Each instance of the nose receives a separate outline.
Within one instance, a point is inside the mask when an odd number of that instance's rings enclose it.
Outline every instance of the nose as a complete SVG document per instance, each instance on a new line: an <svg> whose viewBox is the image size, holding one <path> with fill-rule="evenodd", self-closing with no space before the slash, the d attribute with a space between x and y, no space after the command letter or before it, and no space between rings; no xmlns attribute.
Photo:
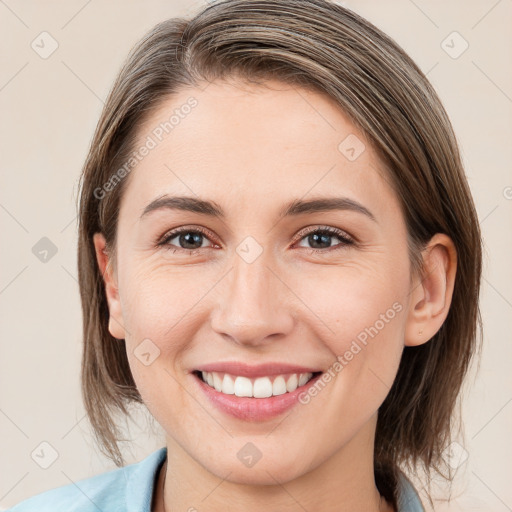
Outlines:
<svg viewBox="0 0 512 512"><path fill-rule="evenodd" d="M240 345L257 346L272 342L281 335L286 335L293 329L294 321L292 300L294 296L284 281L284 277L270 267L267 260L262 253L255 261L248 263L235 254L233 268L217 287L218 297L217 305L212 313L211 324L214 331Z"/></svg>

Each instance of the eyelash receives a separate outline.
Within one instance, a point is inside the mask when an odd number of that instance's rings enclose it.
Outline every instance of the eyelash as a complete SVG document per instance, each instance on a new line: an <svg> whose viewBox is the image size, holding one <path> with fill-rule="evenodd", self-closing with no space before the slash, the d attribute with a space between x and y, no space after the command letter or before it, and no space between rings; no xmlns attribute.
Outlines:
<svg viewBox="0 0 512 512"><path fill-rule="evenodd" d="M342 230L328 226L316 226L312 229L300 231L297 238L297 242L298 242L310 235L316 233L326 234L337 237L341 243L334 246L323 249L305 248L309 254L314 254L330 252L330 251L353 245L356 242ZM198 227L190 228L183 227L166 233L157 243L157 247L164 247L168 245L167 249L176 252L186 252L190 255L194 255L203 248L191 249L186 249L179 247L170 245L168 241L183 233L200 233L209 239L210 237L208 232L202 228Z"/></svg>

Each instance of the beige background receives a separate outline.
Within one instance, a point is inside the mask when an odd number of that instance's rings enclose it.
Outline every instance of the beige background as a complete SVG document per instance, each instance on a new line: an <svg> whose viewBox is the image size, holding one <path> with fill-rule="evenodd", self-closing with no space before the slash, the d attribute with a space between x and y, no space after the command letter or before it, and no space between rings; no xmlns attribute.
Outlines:
<svg viewBox="0 0 512 512"><path fill-rule="evenodd" d="M31 495L114 468L113 464L97 453L92 440L79 393L79 370L81 346L81 314L76 276L76 217L75 202L79 172L106 94L128 50L148 29L165 18L193 13L201 3L170 0L137 1L57 0L47 2L0 0L0 28L2 51L0 67L0 132L1 156L0 221L2 237L0 275L1 348L0 357L0 511ZM463 455L454 490L455 500L449 505L437 505L435 510L503 512L512 509L512 381L510 377L512 292L512 169L512 0L449 1L403 0L386 1L352 0L343 3L369 19L395 39L424 70L442 98L460 142L485 239L486 255L481 305L485 326L485 346L479 374L468 384L463 410L466 432ZM144 414L128 425L134 442L123 447L128 463L137 461L164 444L160 429L149 430ZM59 43L56 51L44 60L30 45L45 30ZM51 240L58 251L43 264L31 251L43 236ZM48 442L59 456L47 470L40 467L30 454L52 451L40 443ZM452 32L457 31L470 47L456 59L445 52L447 43L457 53L465 42Z"/></svg>

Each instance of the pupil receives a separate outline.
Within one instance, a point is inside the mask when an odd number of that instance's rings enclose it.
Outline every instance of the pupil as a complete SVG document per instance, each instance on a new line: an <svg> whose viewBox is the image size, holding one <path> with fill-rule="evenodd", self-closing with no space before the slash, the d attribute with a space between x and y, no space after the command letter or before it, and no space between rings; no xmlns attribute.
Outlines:
<svg viewBox="0 0 512 512"><path fill-rule="evenodd" d="M314 246L318 244L318 241L320 244L324 243L328 247L330 247L329 240L331 236L330 234L314 234L310 235L310 244L315 248L319 248Z"/></svg>
<svg viewBox="0 0 512 512"><path fill-rule="evenodd" d="M190 232L180 236L180 244L185 245L189 244L194 245L194 243L199 244L199 248L201 245L201 239L202 235L203 234ZM198 248L196 247L183 247L186 248Z"/></svg>

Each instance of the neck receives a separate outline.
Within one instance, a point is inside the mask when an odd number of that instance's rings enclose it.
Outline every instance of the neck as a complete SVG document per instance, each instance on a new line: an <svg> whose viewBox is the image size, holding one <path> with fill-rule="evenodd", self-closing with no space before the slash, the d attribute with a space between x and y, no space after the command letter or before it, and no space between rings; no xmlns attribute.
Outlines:
<svg viewBox="0 0 512 512"><path fill-rule="evenodd" d="M367 512L394 512L393 507L380 496L375 484L373 462L373 448L376 416L346 444L316 467L304 472L298 477L287 481L280 481L278 472L264 471L269 481L262 484L244 483L237 480L235 473L228 466L217 475L200 465L171 438L167 437L167 464L163 465L155 495L153 512L164 512L163 499L165 493L165 512L181 512L206 509L210 512L225 512L227 502L247 512L261 512L261 510L291 512L302 512L306 510L315 510L315 512L352 512L356 510L363 510Z"/></svg>

